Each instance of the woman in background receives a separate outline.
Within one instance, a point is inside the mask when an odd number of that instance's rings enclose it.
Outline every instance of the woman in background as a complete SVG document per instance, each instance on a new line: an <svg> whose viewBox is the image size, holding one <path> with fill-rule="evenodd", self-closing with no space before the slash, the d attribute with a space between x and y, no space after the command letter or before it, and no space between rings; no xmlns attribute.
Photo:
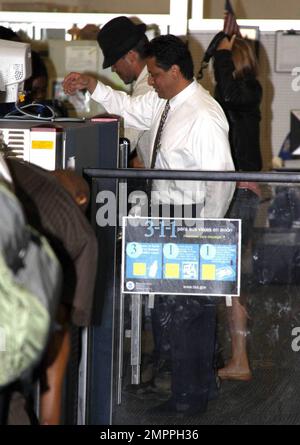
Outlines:
<svg viewBox="0 0 300 445"><path fill-rule="evenodd" d="M229 137L233 159L237 171L259 171L262 167L262 162L260 148L260 105L262 97L262 89L257 77L257 65L255 55L248 41L234 35L230 38L226 37L220 42L214 55L214 73L216 84L215 97L222 107L227 117L229 124ZM247 292L245 288L245 281L242 277L241 296L232 298L232 306L227 308L227 313L231 338L232 357L224 368L218 370L218 374L221 379L242 380L246 381L252 378L246 347L247 327L247 313L246 306ZM258 184L251 182L238 182L233 200L226 216L229 218L242 220L242 255L246 249L249 244L259 201L260 193Z"/></svg>

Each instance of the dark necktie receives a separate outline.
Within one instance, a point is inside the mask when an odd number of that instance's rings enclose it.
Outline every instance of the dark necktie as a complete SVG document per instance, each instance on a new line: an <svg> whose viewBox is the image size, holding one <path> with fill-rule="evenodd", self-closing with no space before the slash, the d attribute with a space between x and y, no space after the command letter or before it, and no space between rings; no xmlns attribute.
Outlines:
<svg viewBox="0 0 300 445"><path fill-rule="evenodd" d="M155 138L153 151L151 161L150 167L152 170L155 166L157 155L160 148L160 143L164 125L170 108L169 99L166 103L165 107L162 114L156 136Z"/></svg>

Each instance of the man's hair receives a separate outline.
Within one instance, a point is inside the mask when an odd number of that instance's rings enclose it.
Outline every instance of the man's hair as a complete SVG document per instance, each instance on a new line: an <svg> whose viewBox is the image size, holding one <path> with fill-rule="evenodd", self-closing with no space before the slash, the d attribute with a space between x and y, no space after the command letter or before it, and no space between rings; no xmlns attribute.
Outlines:
<svg viewBox="0 0 300 445"><path fill-rule="evenodd" d="M26 79L25 84L25 90L29 92L32 92L34 80L41 77L44 77L48 83L48 74L46 66L42 58L39 53L33 50L31 51L32 59L32 74L30 78ZM46 90L45 93L46 95Z"/></svg>
<svg viewBox="0 0 300 445"><path fill-rule="evenodd" d="M20 42L21 40L18 34L11 29L12 28L7 28L3 26L0 26L0 39Z"/></svg>
<svg viewBox="0 0 300 445"><path fill-rule="evenodd" d="M143 35L141 39L138 42L132 49L133 51L137 52L140 58L140 59L144 60L147 56L147 51L149 43L148 37L145 35Z"/></svg>
<svg viewBox="0 0 300 445"><path fill-rule="evenodd" d="M194 69L192 57L186 43L185 43L179 38L173 35L164 35L162 36L158 36L151 40L147 48L147 57L155 57L157 66L161 68L166 71L170 69L172 65L178 65L182 74L186 80L191 80L194 75Z"/></svg>
<svg viewBox="0 0 300 445"><path fill-rule="evenodd" d="M33 50L31 51L32 59L32 76L33 78L40 77L44 77L48 79L48 74L46 66L40 54L37 52Z"/></svg>

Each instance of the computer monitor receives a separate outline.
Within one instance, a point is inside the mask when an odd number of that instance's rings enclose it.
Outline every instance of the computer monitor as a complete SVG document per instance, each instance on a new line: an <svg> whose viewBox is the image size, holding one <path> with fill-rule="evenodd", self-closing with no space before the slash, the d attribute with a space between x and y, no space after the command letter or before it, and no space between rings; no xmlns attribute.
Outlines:
<svg viewBox="0 0 300 445"><path fill-rule="evenodd" d="M18 93L22 90L24 81L31 76L32 72L31 57L31 49L30 44L0 39L0 103L5 103L16 102L18 99Z"/></svg>

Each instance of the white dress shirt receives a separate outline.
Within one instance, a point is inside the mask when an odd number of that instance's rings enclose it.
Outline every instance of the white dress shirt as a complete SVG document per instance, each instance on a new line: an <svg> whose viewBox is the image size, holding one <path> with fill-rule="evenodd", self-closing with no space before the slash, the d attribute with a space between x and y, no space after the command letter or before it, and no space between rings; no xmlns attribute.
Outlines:
<svg viewBox="0 0 300 445"><path fill-rule="evenodd" d="M139 158L145 165L145 157L149 151L150 143L150 136L149 131L139 130L132 128L125 127L125 137L130 140L130 147L132 152L135 148ZM149 91L153 90L152 86L148 85L148 73L146 65L135 82L134 81L131 97L134 97L145 94Z"/></svg>
<svg viewBox="0 0 300 445"><path fill-rule="evenodd" d="M161 147L157 155L155 169L177 170L234 171L234 165L232 160L228 138L228 124L224 112L220 106L201 85L194 80L191 84L170 100L170 109L164 127L161 139ZM154 180L152 190L157 193L152 194L152 203L158 203L179 205L186 204L199 204L199 217L223 217L228 209L235 187L235 183L225 182L203 181ZM151 91L142 96L132 97L123 92L116 91L99 82L91 97L103 105L109 113L115 113L123 116L125 125L142 130L150 129L150 148L145 159L145 167L150 168L151 157L153 145L160 119L166 100L160 99L155 91Z"/></svg>

